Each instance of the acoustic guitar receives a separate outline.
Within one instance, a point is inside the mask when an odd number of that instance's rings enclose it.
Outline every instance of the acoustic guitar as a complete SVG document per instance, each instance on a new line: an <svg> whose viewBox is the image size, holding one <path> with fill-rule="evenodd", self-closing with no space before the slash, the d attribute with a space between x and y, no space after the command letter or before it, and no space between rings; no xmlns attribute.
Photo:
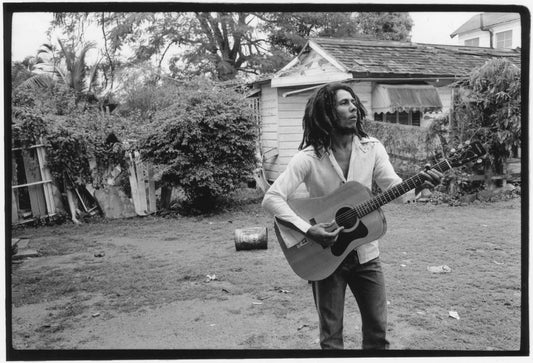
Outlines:
<svg viewBox="0 0 533 363"><path fill-rule="evenodd" d="M335 222L331 230L343 226L344 228L333 245L325 248L305 235L291 223L275 217L274 228L282 250L289 264L296 274L304 279L312 281L322 280L332 274L349 253L354 249L362 245L377 240L386 233L386 221L383 211L379 208L411 190L422 185L425 180L419 173L377 195L373 196L370 190L358 182L352 181L346 183L330 194L323 197L294 199L288 201L289 205L297 215L311 224ZM478 142L474 142L455 152L446 159L431 167L442 172L474 160L485 154L483 146Z"/></svg>

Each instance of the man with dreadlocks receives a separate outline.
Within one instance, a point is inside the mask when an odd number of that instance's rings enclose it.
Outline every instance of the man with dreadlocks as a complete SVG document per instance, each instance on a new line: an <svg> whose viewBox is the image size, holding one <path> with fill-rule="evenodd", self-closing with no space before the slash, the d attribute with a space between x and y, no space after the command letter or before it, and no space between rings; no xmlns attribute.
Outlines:
<svg viewBox="0 0 533 363"><path fill-rule="evenodd" d="M336 240L343 227L335 228L335 222L311 224L298 216L286 202L303 182L310 197L321 197L331 193L348 181L354 180L371 189L373 181L384 191L402 181L393 169L384 146L376 139L368 136L361 126L366 114L364 107L349 85L340 83L331 83L320 87L308 101L304 112L303 123L303 139L299 147L299 151L291 160L286 169L276 180L266 193L262 205L270 213L296 227L312 240L326 247L331 246ZM378 240L363 245L350 252L333 274L323 280L311 282L313 295L319 318L320 344L323 349L343 349L343 321L346 286L350 288L357 302L362 320L362 349L387 349L389 345L386 337L387 323L387 305L384 280L379 257ZM442 175L433 169L421 172L425 181L421 189L430 188L439 183ZM406 195L402 199L413 198Z"/></svg>

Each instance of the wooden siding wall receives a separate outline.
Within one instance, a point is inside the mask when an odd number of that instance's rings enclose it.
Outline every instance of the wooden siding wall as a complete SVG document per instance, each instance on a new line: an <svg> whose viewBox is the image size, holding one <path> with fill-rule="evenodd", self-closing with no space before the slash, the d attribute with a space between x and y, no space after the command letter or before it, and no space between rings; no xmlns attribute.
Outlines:
<svg viewBox="0 0 533 363"><path fill-rule="evenodd" d="M443 87L436 87L436 89L438 93L442 103L443 108L442 109L443 112L449 112L450 109L452 105L452 98L451 100L452 94L452 88L450 87L445 86Z"/></svg>
<svg viewBox="0 0 533 363"><path fill-rule="evenodd" d="M262 150L261 151L264 156L263 165L267 179L271 180L270 175L276 174L278 170L276 163L277 159L276 153L278 149L278 105L276 89L271 88L268 84L261 87L261 100L260 104L261 118L262 123L261 128L262 133L260 142Z"/></svg>
<svg viewBox="0 0 533 363"><path fill-rule="evenodd" d="M373 120L373 114L371 98L372 96L372 82L366 81L368 82L354 82L350 83L355 93L359 98L365 108L367 112L367 117L371 117Z"/></svg>
<svg viewBox="0 0 533 363"><path fill-rule="evenodd" d="M298 147L301 142L303 133L302 124L302 120L306 103L308 99L312 94L313 90L283 97L282 94L296 90L300 88L277 88L279 115L279 156L277 161L278 173L272 176L276 178L282 170L283 171L290 160L298 150Z"/></svg>

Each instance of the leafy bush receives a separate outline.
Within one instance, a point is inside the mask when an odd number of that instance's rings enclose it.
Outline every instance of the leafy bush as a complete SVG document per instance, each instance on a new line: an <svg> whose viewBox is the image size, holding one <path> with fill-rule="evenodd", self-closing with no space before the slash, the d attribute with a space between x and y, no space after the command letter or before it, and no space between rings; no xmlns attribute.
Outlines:
<svg viewBox="0 0 533 363"><path fill-rule="evenodd" d="M430 162L430 158L436 153L441 151L440 140L433 134L424 128L394 124L376 121L365 120L363 127L367 133L381 141L387 150L389 154L391 161L396 171L401 177L406 178L411 176L419 172L424 164Z"/></svg>
<svg viewBox="0 0 533 363"><path fill-rule="evenodd" d="M204 80L196 80L192 85L182 88L173 105L156 113L153 124L154 129L140 141L140 151L144 158L164 167L162 182L168 185L177 186L182 188L192 209L201 212L205 212L220 204L224 196L235 190L240 183L250 178L255 164L256 126L251 115L251 111L246 102L243 95L228 88L224 88Z"/></svg>
<svg viewBox="0 0 533 363"><path fill-rule="evenodd" d="M125 134L123 130L127 124L127 119L105 114L95 109L91 109L58 121L50 127L46 138L47 156L51 171L54 177L64 181L64 172L68 171L74 182L79 185L91 184L96 188L101 188L104 184L104 177L109 169L119 165L125 173L127 169L127 162L125 156L125 147L122 141ZM95 166L90 166L91 159L97 162Z"/></svg>
<svg viewBox="0 0 533 363"><path fill-rule="evenodd" d="M372 136L378 139L386 146L389 153L411 159L416 160L424 161L437 150L440 148L440 140L436 139L436 135L432 134L428 129L404 125L381 122L377 121L365 120L364 129Z"/></svg>
<svg viewBox="0 0 533 363"><path fill-rule="evenodd" d="M468 80L461 83L454 102L455 112L453 135L460 142L473 138L479 139L487 145L490 165L496 173L501 174L505 160L521 146L521 90L520 69L506 59L492 59L480 67L473 70Z"/></svg>
<svg viewBox="0 0 533 363"><path fill-rule="evenodd" d="M44 115L35 112L29 107L14 107L12 114L12 134L13 146L26 148L40 143L42 137L45 137L47 133L47 122L45 119Z"/></svg>
<svg viewBox="0 0 533 363"><path fill-rule="evenodd" d="M80 109L75 105L76 95L67 85L57 83L53 83L46 87L35 88L28 86L22 86L13 90L12 95L12 103L13 107L31 107L35 113L49 115L67 115L80 112Z"/></svg>

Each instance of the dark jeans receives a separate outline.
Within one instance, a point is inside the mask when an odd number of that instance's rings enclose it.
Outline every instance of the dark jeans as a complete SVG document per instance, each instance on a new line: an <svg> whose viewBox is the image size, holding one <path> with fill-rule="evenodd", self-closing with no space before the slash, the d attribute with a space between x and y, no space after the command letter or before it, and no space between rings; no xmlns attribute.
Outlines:
<svg viewBox="0 0 533 363"><path fill-rule="evenodd" d="M363 264L359 264L356 252L352 251L346 258L336 271L326 279L312 283L313 293L319 317L320 335L320 344L323 349L343 349L343 321L346 286L349 286L358 304L362 320L362 349L388 349L389 343L386 338L387 320L387 305L384 278L379 257Z"/></svg>

